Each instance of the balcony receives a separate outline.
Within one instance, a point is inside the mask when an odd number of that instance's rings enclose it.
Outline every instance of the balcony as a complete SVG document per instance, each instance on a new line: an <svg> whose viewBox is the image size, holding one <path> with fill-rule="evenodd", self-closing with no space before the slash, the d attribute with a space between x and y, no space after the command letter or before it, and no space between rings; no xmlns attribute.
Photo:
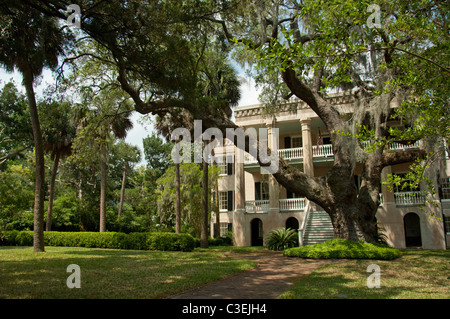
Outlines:
<svg viewBox="0 0 450 319"><path fill-rule="evenodd" d="M425 197L423 193L419 191L411 191L409 192L395 192L394 195L395 201L397 206L406 206L423 205L425 202Z"/></svg>
<svg viewBox="0 0 450 319"><path fill-rule="evenodd" d="M279 207L281 212L304 211L306 204L306 198L292 198L290 199L279 199ZM251 201L245 201L245 209L247 213L264 213L269 211L269 200L255 200Z"/></svg>
<svg viewBox="0 0 450 319"><path fill-rule="evenodd" d="M287 161L303 160L304 154L302 146L297 148L281 149L278 150L279 157ZM328 158L334 156L332 144L324 144L326 145L312 146L312 154L313 158ZM388 149L391 151L402 151L410 149L419 149L419 140L414 143L409 145L405 145L400 143L394 142L389 144ZM245 153L244 164L256 164L258 160L248 153ZM367 145L369 142L363 142L363 145Z"/></svg>
<svg viewBox="0 0 450 319"><path fill-rule="evenodd" d="M300 148L279 149L278 152L279 157L287 161L302 160L304 156L302 147L298 147ZM332 144L327 144L325 145L313 146L312 148L313 158L330 157L334 155L333 153ZM245 153L245 157L244 162L246 164L256 164L258 160L248 153Z"/></svg>

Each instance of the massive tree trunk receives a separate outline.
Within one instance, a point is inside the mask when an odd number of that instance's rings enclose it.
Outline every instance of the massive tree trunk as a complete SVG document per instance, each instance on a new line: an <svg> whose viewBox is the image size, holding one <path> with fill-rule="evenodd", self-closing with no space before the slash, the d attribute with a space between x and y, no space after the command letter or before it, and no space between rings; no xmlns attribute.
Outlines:
<svg viewBox="0 0 450 319"><path fill-rule="evenodd" d="M54 198L54 194L55 182L60 159L60 152L57 151L55 156L54 163L52 171L50 186L49 191L48 207L47 216L46 227L46 231L51 231L52 221L52 211Z"/></svg>
<svg viewBox="0 0 450 319"><path fill-rule="evenodd" d="M20 68L23 75L23 83L26 89L28 103L32 126L35 151L35 189L34 212L34 225L33 246L35 252L45 252L44 241L44 211L45 189L45 166L43 140L42 136L33 86L34 78L29 63L25 62L24 65Z"/></svg>
<svg viewBox="0 0 450 319"><path fill-rule="evenodd" d="M209 195L208 176L208 164L207 159L203 159L203 164L202 193L202 204L201 227L201 235L200 248L208 248L208 225L209 207L208 202Z"/></svg>

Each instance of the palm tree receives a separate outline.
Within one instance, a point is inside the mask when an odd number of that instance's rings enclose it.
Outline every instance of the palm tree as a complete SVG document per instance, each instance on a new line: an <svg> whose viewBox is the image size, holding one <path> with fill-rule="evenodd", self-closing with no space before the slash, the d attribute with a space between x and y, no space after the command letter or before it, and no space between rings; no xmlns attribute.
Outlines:
<svg viewBox="0 0 450 319"><path fill-rule="evenodd" d="M44 252L44 212L45 178L44 146L33 85L36 77L40 75L45 67L56 68L58 64L58 57L64 53L64 47L66 39L58 26L56 19L48 17L19 1L2 2L0 9L1 34L0 41L0 64L8 71L12 71L16 68L21 72L27 97L32 125L36 164L35 173L34 231L34 237L33 244L35 252Z"/></svg>
<svg viewBox="0 0 450 319"><path fill-rule="evenodd" d="M44 151L51 154L51 158L54 162L51 175L51 179L49 189L48 208L47 212L46 231L50 231L52 223L52 212L54 196L54 190L56 177L60 161L65 158L71 155L72 151L72 145L76 132L76 120L73 116L71 106L69 103L65 102L60 103L56 102L44 102L40 104L39 110L40 114L44 115L41 122L44 141Z"/></svg>

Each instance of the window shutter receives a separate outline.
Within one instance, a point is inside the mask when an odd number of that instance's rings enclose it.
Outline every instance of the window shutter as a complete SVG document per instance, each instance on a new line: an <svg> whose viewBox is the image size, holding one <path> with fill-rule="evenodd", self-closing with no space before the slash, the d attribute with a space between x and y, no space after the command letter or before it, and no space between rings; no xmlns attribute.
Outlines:
<svg viewBox="0 0 450 319"><path fill-rule="evenodd" d="M233 191L228 191L227 202L227 207L228 205L227 210L229 211L233 211L233 206L234 208L233 201Z"/></svg>
<svg viewBox="0 0 450 319"><path fill-rule="evenodd" d="M227 156L227 175L232 175L233 173L233 157L231 156Z"/></svg>
<svg viewBox="0 0 450 319"><path fill-rule="evenodd" d="M259 182L255 182L255 200L261 200L261 183Z"/></svg>

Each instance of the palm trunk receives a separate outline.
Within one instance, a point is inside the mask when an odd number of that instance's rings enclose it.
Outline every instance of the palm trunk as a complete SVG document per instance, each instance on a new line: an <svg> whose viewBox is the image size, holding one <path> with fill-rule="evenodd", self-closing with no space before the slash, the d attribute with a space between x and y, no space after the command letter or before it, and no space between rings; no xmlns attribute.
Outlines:
<svg viewBox="0 0 450 319"><path fill-rule="evenodd" d="M45 189L45 165L43 144L43 140L42 136L33 86L34 78L29 64L25 63L21 69L23 76L23 83L26 89L27 97L32 127L35 151L35 189L34 212L34 227L33 242L34 252L45 252L44 241L44 211Z"/></svg>
<svg viewBox="0 0 450 319"><path fill-rule="evenodd" d="M48 209L47 214L46 231L51 231L52 221L52 211L54 198L54 194L55 182L58 168L60 159L60 152L56 152L56 154L52 171L52 173L49 192Z"/></svg>
<svg viewBox="0 0 450 319"><path fill-rule="evenodd" d="M125 187L127 175L127 168L125 162L122 169L122 181L120 197L120 201L118 214L118 218L120 218L122 213L124 200L125 194Z"/></svg>
<svg viewBox="0 0 450 319"><path fill-rule="evenodd" d="M176 163L178 164L175 164L176 178L176 233L181 233L181 191L180 186L180 164Z"/></svg>
<svg viewBox="0 0 450 319"><path fill-rule="evenodd" d="M208 201L209 190L208 183L208 162L204 158L203 163L203 175L202 186L203 190L202 203L201 228L201 235L200 248L208 248L208 212L209 208Z"/></svg>
<svg viewBox="0 0 450 319"><path fill-rule="evenodd" d="M107 165L106 158L102 156L101 163L101 178L100 185L101 188L100 193L100 227L99 231L102 232L106 232L106 189L107 185L106 181L107 175Z"/></svg>

